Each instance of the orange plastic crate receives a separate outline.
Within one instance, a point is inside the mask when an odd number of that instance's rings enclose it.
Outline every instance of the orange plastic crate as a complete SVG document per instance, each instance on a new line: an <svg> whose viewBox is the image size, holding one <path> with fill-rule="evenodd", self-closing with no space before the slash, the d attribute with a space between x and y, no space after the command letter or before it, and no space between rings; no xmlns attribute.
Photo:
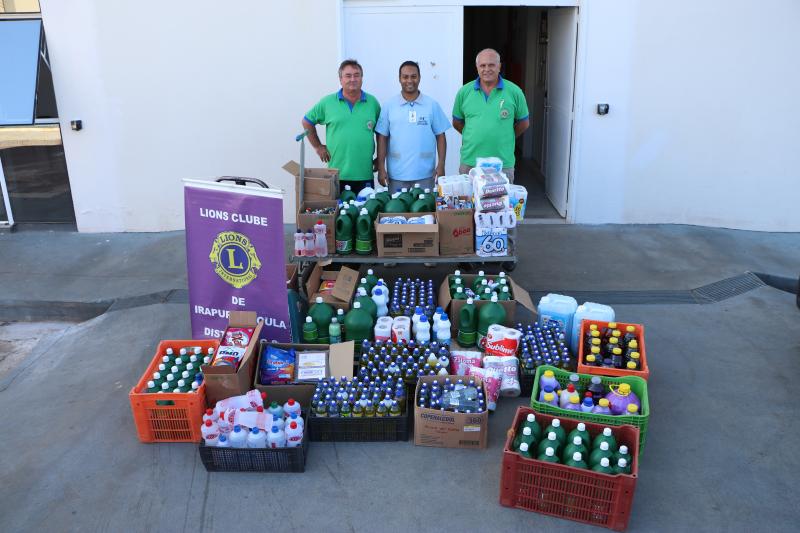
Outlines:
<svg viewBox="0 0 800 533"><path fill-rule="evenodd" d="M500 505L517 508L622 531L628 526L638 474L639 454L638 450L639 430L632 426L618 426L612 428L618 443L628 446L633 459L630 475L611 475L523 457L512 450L512 444L519 426L529 413L534 413L543 430L555 418L559 418L566 432L572 431L580 421L568 418L543 414L523 406L519 406L504 447L500 488ZM592 437L602 432L604 425L583 421Z"/></svg>
<svg viewBox="0 0 800 533"><path fill-rule="evenodd" d="M148 379L157 369L163 355L167 348L171 348L177 353L182 346L201 346L205 352L208 348L218 349L219 340L166 340L159 343L156 353L147 369L129 394L132 412L139 439L144 443L161 442L199 442L202 437L200 429L203 413L206 408L206 386L204 381L196 392L182 393L145 393Z"/></svg>
<svg viewBox="0 0 800 533"><path fill-rule="evenodd" d="M577 373L606 376L636 376L648 381L650 372L647 364L645 338L645 330L644 325L620 322L616 322L618 329L624 333L626 326L635 326L640 345L639 354L640 352L641 369L635 371L624 369L611 368L588 365L584 363L584 337L586 332L591 324L596 324L600 330L606 327L609 322L597 321L588 319L584 319L581 324L579 341Z"/></svg>

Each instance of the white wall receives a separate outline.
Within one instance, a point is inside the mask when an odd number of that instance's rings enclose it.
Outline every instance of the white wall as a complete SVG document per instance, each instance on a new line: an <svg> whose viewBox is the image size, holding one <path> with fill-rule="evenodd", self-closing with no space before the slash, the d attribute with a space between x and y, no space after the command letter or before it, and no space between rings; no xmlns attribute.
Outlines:
<svg viewBox="0 0 800 533"><path fill-rule="evenodd" d="M579 58L578 101L571 218L577 222L680 223L771 231L800 231L800 191L800 110L794 101L800 92L800 72L795 54L800 48L800 34L795 30L800 19L800 3L795 0L773 0L758 5L740 0L708 0L704 2L665 0L642 2L622 0L615 2L583 2L581 7L582 43ZM596 103L609 102L612 112L603 118L595 114Z"/></svg>
<svg viewBox="0 0 800 533"><path fill-rule="evenodd" d="M182 177L214 177L226 174L260 177L273 186L292 191L293 179L280 168L287 160L299 158L295 140L303 113L321 96L337 89L339 3L331 0L296 0L288 2L185 0L151 3L116 0L41 0L44 19L79 231L159 231L183 228ZM294 194L286 194L284 221L294 222ZM83 119L84 131L74 132L69 129L70 119Z"/></svg>

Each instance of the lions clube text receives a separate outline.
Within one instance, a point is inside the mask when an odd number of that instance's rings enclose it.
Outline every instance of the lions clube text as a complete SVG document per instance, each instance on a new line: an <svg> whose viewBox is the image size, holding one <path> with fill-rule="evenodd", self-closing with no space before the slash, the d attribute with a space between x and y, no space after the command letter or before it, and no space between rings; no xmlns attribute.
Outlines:
<svg viewBox="0 0 800 533"><path fill-rule="evenodd" d="M200 208L200 217L235 222L267 227L268 225L268 217L259 216L247 214L235 213L231 214L222 210L213 210L204 208Z"/></svg>

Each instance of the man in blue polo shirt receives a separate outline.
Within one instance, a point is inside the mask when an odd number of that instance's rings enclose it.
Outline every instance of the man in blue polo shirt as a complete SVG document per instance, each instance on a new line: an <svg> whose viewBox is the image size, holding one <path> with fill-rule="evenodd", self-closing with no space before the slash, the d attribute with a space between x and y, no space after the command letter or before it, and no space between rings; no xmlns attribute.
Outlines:
<svg viewBox="0 0 800 533"><path fill-rule="evenodd" d="M446 143L445 132L450 126L446 116L437 102L419 91L420 73L418 63L406 60L399 68L399 79L401 87L401 93L383 104L376 128L377 137L378 181L389 188L392 193L404 187L412 188L417 182L422 189L435 187L435 178L444 174L445 170Z"/></svg>
<svg viewBox="0 0 800 533"><path fill-rule="evenodd" d="M516 137L520 136L529 126L529 114L525 96L520 87L500 76L501 65L499 53L492 49L484 49L476 56L477 79L463 86L456 95L453 110L453 124L456 130L463 135L459 173L466 173L475 166L477 157L499 157L503 162L503 172L514 182L515 148Z"/></svg>

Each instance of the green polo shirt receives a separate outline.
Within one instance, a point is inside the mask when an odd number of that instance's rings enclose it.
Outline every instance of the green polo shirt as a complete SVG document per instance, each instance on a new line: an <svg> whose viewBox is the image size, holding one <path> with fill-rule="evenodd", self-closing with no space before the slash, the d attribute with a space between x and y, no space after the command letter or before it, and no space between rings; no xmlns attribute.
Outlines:
<svg viewBox="0 0 800 533"><path fill-rule="evenodd" d="M371 180L373 176L373 155L375 148L374 128L380 114L380 105L376 98L362 90L360 100L353 105L344 98L341 88L338 92L325 96L303 117L311 124L323 124L326 128L326 145L331 157L328 167L339 169L341 180Z"/></svg>
<svg viewBox="0 0 800 533"><path fill-rule="evenodd" d="M482 91L479 78L463 86L456 95L452 114L454 119L465 123L462 133L461 163L474 168L477 157L498 157L502 159L504 168L514 167L515 161L514 151L515 147L514 123L528 118L529 113L524 93L517 85L500 77L498 84L488 96Z"/></svg>

